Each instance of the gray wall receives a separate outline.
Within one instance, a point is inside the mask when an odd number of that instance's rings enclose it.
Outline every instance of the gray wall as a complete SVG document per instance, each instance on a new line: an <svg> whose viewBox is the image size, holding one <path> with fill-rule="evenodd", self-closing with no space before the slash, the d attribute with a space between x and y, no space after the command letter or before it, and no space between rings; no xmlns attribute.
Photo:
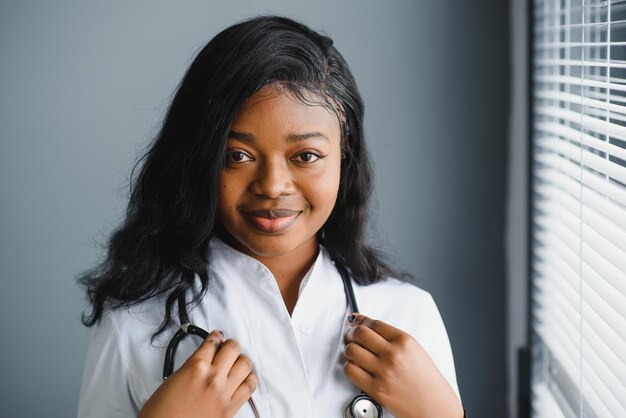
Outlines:
<svg viewBox="0 0 626 418"><path fill-rule="evenodd" d="M0 381L0 408L3 416L20 417L45 416L66 417L75 415L88 333L78 320L85 303L75 281L76 274L95 264L102 253L99 247L124 214L127 181L134 160L157 129L170 96L195 52L222 28L243 18L263 13L289 14L332 36L350 64L366 102L366 128L376 168L377 234L399 267L413 273L419 285L432 293L440 308L452 342L461 393L470 417L506 416L504 223L507 149L508 67L508 3L500 1L402 1L346 0L342 2L279 1L235 1L212 4L206 1L57 2L3 2L0 6L0 316L3 377Z"/></svg>
<svg viewBox="0 0 626 418"><path fill-rule="evenodd" d="M508 377L509 418L518 418L517 405L513 402L518 395L517 350L523 346L527 346L528 308L528 239L527 235L528 221L528 119L528 53L527 49L528 23L528 0L511 0L509 17L511 22L510 55L512 64L509 136L510 137L506 239L507 281L507 308L508 316L507 329Z"/></svg>

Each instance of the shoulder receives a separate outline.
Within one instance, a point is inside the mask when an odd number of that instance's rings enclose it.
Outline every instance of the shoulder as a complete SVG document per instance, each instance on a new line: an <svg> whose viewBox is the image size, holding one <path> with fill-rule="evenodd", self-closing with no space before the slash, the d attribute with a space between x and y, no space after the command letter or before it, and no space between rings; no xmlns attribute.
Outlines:
<svg viewBox="0 0 626 418"><path fill-rule="evenodd" d="M144 370L149 369L151 377L158 379L160 375L159 370L154 368L154 364L158 364L173 332L167 330L153 339L152 337L161 326L164 316L165 306L163 301L159 299L149 299L140 303L126 307L111 308L107 309L98 323L93 327L89 349L95 353L97 357L117 361L119 366L132 382L134 374L144 375Z"/></svg>
<svg viewBox="0 0 626 418"><path fill-rule="evenodd" d="M354 286L362 313L366 316L387 318L392 322L404 324L408 322L413 327L418 323L431 319L436 308L431 293L411 283L405 282L395 278L388 277L374 284L363 286L356 284Z"/></svg>
<svg viewBox="0 0 626 418"><path fill-rule="evenodd" d="M128 365L132 367L140 356L146 355L146 350L158 352L167 343L166 339L170 333L166 332L158 336L152 342L152 337L161 326L165 316L165 301L160 298L152 298L133 305L107 309L93 332L102 342L106 341L110 344L114 342L121 357L128 361Z"/></svg>
<svg viewBox="0 0 626 418"><path fill-rule="evenodd" d="M374 294L397 297L401 299L405 299L408 298L412 300L416 298L421 299L428 299L430 296L429 292L411 283L399 280L399 279L391 277L386 277L375 283L368 285L364 285L354 284L355 288L359 288L359 291L365 295Z"/></svg>
<svg viewBox="0 0 626 418"><path fill-rule="evenodd" d="M99 322L93 327L90 344L91 348L109 356L119 358L120 364L124 369L133 369L138 365L137 361L141 362L143 356L157 353L159 347L166 343L160 335L153 343L152 336L159 328L164 318L164 305L159 301L148 300L128 307L109 308L105 311Z"/></svg>
<svg viewBox="0 0 626 418"><path fill-rule="evenodd" d="M145 401L162 381L161 374L165 348L172 333L167 331L151 342L152 336L159 327L163 319L164 303L159 300L148 300L130 307L108 308L99 321L92 329L85 365L79 403L79 417L135 416Z"/></svg>
<svg viewBox="0 0 626 418"><path fill-rule="evenodd" d="M383 321L409 334L418 341L430 356L458 396L459 392L457 383L453 356L446 328L434 299L429 292L409 283L393 278L388 278L374 284L366 286L355 285L354 288L361 313L371 318Z"/></svg>
<svg viewBox="0 0 626 418"><path fill-rule="evenodd" d="M431 294L427 291L411 283L405 282L395 278L386 278L378 282L367 286L355 285L354 287L361 313L372 318L384 321L411 334L412 336L428 345L433 343L437 340L443 340L447 343L448 337L438 308Z"/></svg>

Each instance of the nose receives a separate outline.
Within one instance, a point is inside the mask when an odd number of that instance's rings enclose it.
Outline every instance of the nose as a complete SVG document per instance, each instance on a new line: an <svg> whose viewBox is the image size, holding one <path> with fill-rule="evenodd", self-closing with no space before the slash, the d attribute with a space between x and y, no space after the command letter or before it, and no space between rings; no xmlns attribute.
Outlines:
<svg viewBox="0 0 626 418"><path fill-rule="evenodd" d="M255 178L251 185L251 192L260 197L271 199L276 199L288 195L293 194L295 190L295 186L292 175L287 162L281 159L267 160L260 165Z"/></svg>

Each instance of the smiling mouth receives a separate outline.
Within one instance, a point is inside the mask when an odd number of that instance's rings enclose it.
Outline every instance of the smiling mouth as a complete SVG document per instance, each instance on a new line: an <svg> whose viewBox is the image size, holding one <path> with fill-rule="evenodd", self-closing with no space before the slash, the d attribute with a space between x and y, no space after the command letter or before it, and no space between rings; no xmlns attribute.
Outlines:
<svg viewBox="0 0 626 418"><path fill-rule="evenodd" d="M288 209L271 209L269 210L263 210L245 211L243 212L255 228L261 232L273 234L281 232L285 230L294 223L301 211L297 211Z"/></svg>

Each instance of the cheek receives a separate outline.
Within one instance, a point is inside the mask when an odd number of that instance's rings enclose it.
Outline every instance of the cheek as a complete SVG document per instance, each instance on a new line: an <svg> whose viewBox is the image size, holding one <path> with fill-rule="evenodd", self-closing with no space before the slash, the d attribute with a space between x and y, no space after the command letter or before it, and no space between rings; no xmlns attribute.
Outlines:
<svg viewBox="0 0 626 418"><path fill-rule="evenodd" d="M337 166L333 166L320 176L320 178L315 181L310 183L313 189L312 192L315 198L318 207L329 214L336 202L340 181L340 169L338 163Z"/></svg>
<svg viewBox="0 0 626 418"><path fill-rule="evenodd" d="M218 212L220 217L226 216L234 210L234 206L236 203L236 194L235 192L236 188L231 184L226 176L222 176L220 180L219 192L218 201Z"/></svg>
<svg viewBox="0 0 626 418"><path fill-rule="evenodd" d="M226 205L228 193L228 186L225 184L223 176L220 179L220 183L218 191L218 207L221 211Z"/></svg>

